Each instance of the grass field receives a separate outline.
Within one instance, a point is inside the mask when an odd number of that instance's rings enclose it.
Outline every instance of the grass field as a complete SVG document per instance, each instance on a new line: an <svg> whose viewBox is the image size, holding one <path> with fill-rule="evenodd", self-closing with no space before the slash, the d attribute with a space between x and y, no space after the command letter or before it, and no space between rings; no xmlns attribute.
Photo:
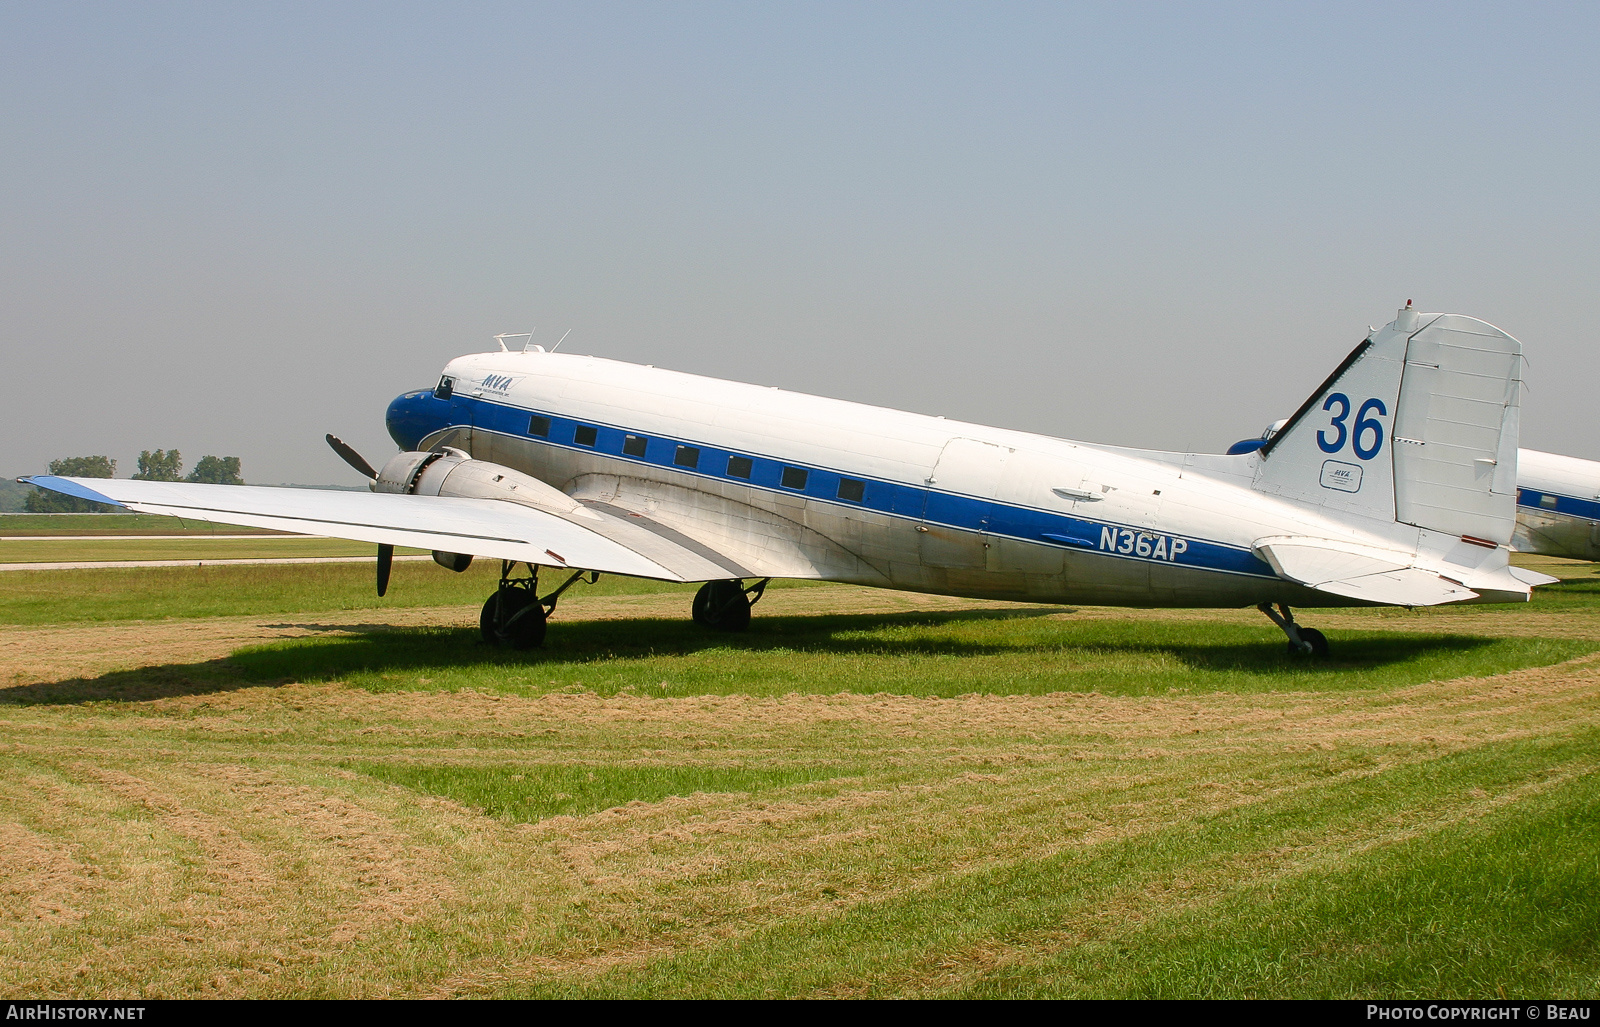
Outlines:
<svg viewBox="0 0 1600 1027"><path fill-rule="evenodd" d="M1134 611L981 603L819 584L770 589L745 635L706 634L686 622L690 588L610 578L564 596L544 651L513 655L478 644L472 628L494 570L398 564L389 598L375 598L367 564L0 574L0 987L32 995L607 996L1595 996L1600 983L1600 586L1591 566L1528 560L1570 578L1523 607L1305 611L1335 645L1326 664L1289 659L1278 632L1255 611Z"/></svg>

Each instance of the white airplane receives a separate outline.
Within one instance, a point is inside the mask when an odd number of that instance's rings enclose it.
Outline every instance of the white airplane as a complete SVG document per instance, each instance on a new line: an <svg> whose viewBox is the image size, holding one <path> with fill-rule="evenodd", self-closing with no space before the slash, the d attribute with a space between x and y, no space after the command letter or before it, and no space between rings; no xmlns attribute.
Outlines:
<svg viewBox="0 0 1600 1027"><path fill-rule="evenodd" d="M1518 453L1517 527L1513 535L1512 546L1516 551L1567 557L1592 561L1600 560L1600 462L1523 449Z"/></svg>
<svg viewBox="0 0 1600 1027"><path fill-rule="evenodd" d="M1600 462L1519 448L1517 458L1516 524L1510 543L1513 551L1600 562ZM1260 449L1287 421L1279 421L1268 427L1259 438L1244 440L1229 447L1228 454L1238 455Z"/></svg>
<svg viewBox="0 0 1600 1027"><path fill-rule="evenodd" d="M1237 457L1144 451L1075 442L533 347L462 356L448 363L435 389L402 394L388 407L387 427L403 451L377 470L332 435L329 444L373 482L373 493L38 476L35 485L137 511L377 542L379 591L383 595L394 545L432 549L441 565L462 571L475 556L502 560L500 585L484 604L480 626L487 641L525 648L539 644L559 595L586 574L610 573L703 584L692 603L693 619L714 629L741 630L771 578L805 578L1009 601L1160 607L1257 607L1286 633L1291 654L1326 654L1325 636L1296 622L1291 607L1528 601L1531 586L1557 580L1508 565L1515 518L1521 343L1492 325L1458 314L1421 314L1407 305L1394 322L1363 340L1269 442ZM567 571L566 582L540 596L540 570Z"/></svg>

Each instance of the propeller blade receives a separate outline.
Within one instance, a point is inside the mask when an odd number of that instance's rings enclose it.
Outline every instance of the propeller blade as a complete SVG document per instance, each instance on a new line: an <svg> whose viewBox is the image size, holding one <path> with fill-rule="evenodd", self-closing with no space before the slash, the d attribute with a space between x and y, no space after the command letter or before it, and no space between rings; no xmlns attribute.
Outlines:
<svg viewBox="0 0 1600 1027"><path fill-rule="evenodd" d="M377 595L382 598L387 590L391 573L394 550L394 545L380 544L378 548L377 573Z"/></svg>
<svg viewBox="0 0 1600 1027"><path fill-rule="evenodd" d="M358 453L349 445L332 434L326 434L326 441L335 452L348 464L358 472L370 479L377 480L378 472Z"/></svg>

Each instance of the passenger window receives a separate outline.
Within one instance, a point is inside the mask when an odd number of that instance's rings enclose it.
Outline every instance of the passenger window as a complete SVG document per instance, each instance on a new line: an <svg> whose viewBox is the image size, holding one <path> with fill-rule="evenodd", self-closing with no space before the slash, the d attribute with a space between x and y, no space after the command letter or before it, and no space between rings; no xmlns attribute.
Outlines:
<svg viewBox="0 0 1600 1027"><path fill-rule="evenodd" d="M1539 502L1541 507L1552 509L1556 508L1558 500L1557 496L1549 494L1542 494Z"/></svg>
<svg viewBox="0 0 1600 1027"><path fill-rule="evenodd" d="M860 480L845 478L840 478L837 494L839 499L858 503L863 501L865 483Z"/></svg>
<svg viewBox="0 0 1600 1027"><path fill-rule="evenodd" d="M790 467L783 467L781 481L782 487L799 490L805 490L809 473L805 469Z"/></svg>
<svg viewBox="0 0 1600 1027"><path fill-rule="evenodd" d="M648 438L630 434L625 436L622 452L626 455L643 458L646 454Z"/></svg>
<svg viewBox="0 0 1600 1027"><path fill-rule="evenodd" d="M674 456L674 465L682 467L697 468L700 452L697 447L679 445Z"/></svg>
<svg viewBox="0 0 1600 1027"><path fill-rule="evenodd" d="M747 457L734 455L729 457L728 461L727 472L729 476L745 479L750 479L752 471L752 460Z"/></svg>
<svg viewBox="0 0 1600 1027"><path fill-rule="evenodd" d="M596 444L597 436L597 430L594 426L580 425L575 427L574 442L578 445L591 447Z"/></svg>
<svg viewBox="0 0 1600 1027"><path fill-rule="evenodd" d="M530 417L528 429L528 434L534 436L548 438L550 427L550 422L548 418L540 415L534 415Z"/></svg>
<svg viewBox="0 0 1600 1027"><path fill-rule="evenodd" d="M444 375L440 380L434 391L435 398L442 399L450 399L453 393L453 378Z"/></svg>

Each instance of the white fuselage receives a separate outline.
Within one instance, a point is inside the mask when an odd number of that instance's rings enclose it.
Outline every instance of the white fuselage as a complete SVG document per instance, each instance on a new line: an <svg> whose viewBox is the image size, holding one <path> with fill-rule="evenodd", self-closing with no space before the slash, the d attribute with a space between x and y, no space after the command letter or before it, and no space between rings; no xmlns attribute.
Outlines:
<svg viewBox="0 0 1600 1027"><path fill-rule="evenodd" d="M1236 606L1272 601L1311 606L1339 605L1345 600L1286 581L1251 550L1265 536L1299 535L1426 552L1430 533L1411 526L1349 516L1330 517L1314 506L1265 494L1250 487L1261 457L1192 455L1116 449L596 358L535 351L476 354L455 359L444 370L454 389L448 400L423 392L401 397L419 409L416 449L450 445L539 478L582 500L640 510L723 554L746 554L769 575L826 579L963 596L1136 606Z"/></svg>

